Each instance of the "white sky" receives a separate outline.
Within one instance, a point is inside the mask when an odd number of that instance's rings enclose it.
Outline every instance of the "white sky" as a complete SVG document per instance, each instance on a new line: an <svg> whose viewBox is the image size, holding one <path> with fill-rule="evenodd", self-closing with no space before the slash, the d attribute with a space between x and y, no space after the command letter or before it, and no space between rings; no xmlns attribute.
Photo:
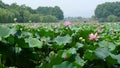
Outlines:
<svg viewBox="0 0 120 68"><path fill-rule="evenodd" d="M112 2L119 1L120 3L120 0L2 0L3 2L9 4L14 3L18 3L16 4L20 5L24 4L33 8L34 9L35 9L40 6L58 6L63 10L65 18L66 17L70 16L75 17L76 16L89 17L93 15L94 15L94 11L97 5L105 2Z"/></svg>

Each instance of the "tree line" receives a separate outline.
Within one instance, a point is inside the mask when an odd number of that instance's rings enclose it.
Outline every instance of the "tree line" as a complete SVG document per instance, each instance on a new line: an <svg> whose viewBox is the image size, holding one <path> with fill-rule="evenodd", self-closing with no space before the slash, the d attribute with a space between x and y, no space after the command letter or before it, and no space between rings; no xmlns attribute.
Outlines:
<svg viewBox="0 0 120 68"><path fill-rule="evenodd" d="M63 19L64 17L63 12L60 8L60 7L57 6L53 7L39 7L36 9L32 9L32 8L25 5L18 5L15 3L14 3L10 5L4 3L0 0L0 23L9 23L18 22L22 23L29 22L56 22Z"/></svg>
<svg viewBox="0 0 120 68"><path fill-rule="evenodd" d="M120 21L120 2L105 2L107 3L100 4L96 7L95 11L95 15L96 19L100 22L116 22Z"/></svg>

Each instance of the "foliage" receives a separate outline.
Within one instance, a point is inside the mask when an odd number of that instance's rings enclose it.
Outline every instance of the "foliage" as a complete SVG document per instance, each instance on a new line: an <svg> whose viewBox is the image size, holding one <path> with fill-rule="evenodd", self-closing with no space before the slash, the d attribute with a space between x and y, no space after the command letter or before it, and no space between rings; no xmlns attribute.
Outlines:
<svg viewBox="0 0 120 68"><path fill-rule="evenodd" d="M15 16L15 14L11 12L6 9L4 9L0 8L0 22L5 22L3 23L11 22L15 22L13 20Z"/></svg>
<svg viewBox="0 0 120 68"><path fill-rule="evenodd" d="M39 7L36 9L36 13L46 15L50 15L54 16L59 20L60 20L64 19L63 12L60 8L61 7L56 6L54 7Z"/></svg>
<svg viewBox="0 0 120 68"><path fill-rule="evenodd" d="M107 21L110 22L116 22L118 19L118 17L114 15L110 15L107 17Z"/></svg>
<svg viewBox="0 0 120 68"><path fill-rule="evenodd" d="M106 3L100 4L96 7L96 9L95 9L95 15L100 22L106 22L107 21L113 22L113 21L120 21L119 19L116 19L120 17L120 5L119 4L120 4L120 2L106 2ZM111 20L110 18L112 18ZM113 15L115 15L113 16ZM112 16L112 17L111 17Z"/></svg>
<svg viewBox="0 0 120 68"><path fill-rule="evenodd" d="M119 68L120 66L120 24L112 23L114 24L71 24L68 26L66 26L62 24L41 24L35 23L37 24L21 24L23 25L17 24L1 25L0 28L0 67L3 68L11 68L9 67L18 68ZM97 36L99 36L98 40L89 40L89 36L91 33L95 34L98 29L101 29L101 33L98 33Z"/></svg>
<svg viewBox="0 0 120 68"><path fill-rule="evenodd" d="M63 13L64 12L60 9L61 8L57 6L53 7L39 7L36 9L32 9L32 8L25 5L20 5L20 6L15 3L11 4L12 5L4 4L1 0L0 2L0 23L9 23L18 22L22 23L29 22L55 22L59 20L62 20L64 18ZM13 20L16 18L16 21Z"/></svg>
<svg viewBox="0 0 120 68"><path fill-rule="evenodd" d="M67 17L63 19L65 20L63 21L67 21L76 22L83 22L89 20L87 18L77 17Z"/></svg>

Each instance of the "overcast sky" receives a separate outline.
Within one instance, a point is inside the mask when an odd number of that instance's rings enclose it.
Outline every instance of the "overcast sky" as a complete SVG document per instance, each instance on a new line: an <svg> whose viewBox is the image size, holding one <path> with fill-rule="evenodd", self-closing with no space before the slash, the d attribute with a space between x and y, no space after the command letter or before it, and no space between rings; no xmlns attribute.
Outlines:
<svg viewBox="0 0 120 68"><path fill-rule="evenodd" d="M15 3L19 4L20 5L24 4L33 8L34 9L35 9L40 6L58 6L63 10L65 18L66 17L70 16L75 17L76 16L89 17L93 15L94 15L94 11L97 5L105 2L111 2L120 1L120 0L2 0L3 2L8 4Z"/></svg>

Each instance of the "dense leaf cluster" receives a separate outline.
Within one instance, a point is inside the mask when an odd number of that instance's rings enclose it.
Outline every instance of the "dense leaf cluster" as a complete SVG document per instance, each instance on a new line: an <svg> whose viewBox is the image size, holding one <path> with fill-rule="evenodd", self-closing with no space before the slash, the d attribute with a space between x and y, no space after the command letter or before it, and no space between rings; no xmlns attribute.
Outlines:
<svg viewBox="0 0 120 68"><path fill-rule="evenodd" d="M107 22L105 21L111 22L115 22L120 21L120 2L108 2L101 4L96 7L95 11L95 15L100 22Z"/></svg>
<svg viewBox="0 0 120 68"><path fill-rule="evenodd" d="M120 66L120 24L73 24L69 26L65 26L62 24L32 24L32 27L31 24L22 25L18 25L12 24L10 25L4 25L0 26L0 67L3 68L13 67L20 68L119 68ZM89 40L89 34L94 33L99 29L97 28L101 28L102 25L102 32L97 35L100 37L98 41L93 40Z"/></svg>
<svg viewBox="0 0 120 68"><path fill-rule="evenodd" d="M59 20L62 20L64 17L63 12L60 8L60 7L57 6L53 7L39 7L36 9L32 9L32 8L25 5L18 5L15 3L14 3L10 5L4 3L0 0L0 23L6 23L21 22L19 23L28 22L55 22Z"/></svg>

